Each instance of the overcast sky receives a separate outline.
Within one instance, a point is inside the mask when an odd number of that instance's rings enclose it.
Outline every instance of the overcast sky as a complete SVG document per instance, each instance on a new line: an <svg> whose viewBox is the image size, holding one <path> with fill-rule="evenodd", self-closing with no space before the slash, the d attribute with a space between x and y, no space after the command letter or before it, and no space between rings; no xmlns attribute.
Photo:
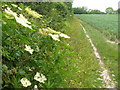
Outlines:
<svg viewBox="0 0 120 90"><path fill-rule="evenodd" d="M104 10L108 7L111 7L115 10L119 9L118 8L118 3L120 0L73 0L73 7L80 7L85 6L89 9L97 9L102 11L106 11Z"/></svg>

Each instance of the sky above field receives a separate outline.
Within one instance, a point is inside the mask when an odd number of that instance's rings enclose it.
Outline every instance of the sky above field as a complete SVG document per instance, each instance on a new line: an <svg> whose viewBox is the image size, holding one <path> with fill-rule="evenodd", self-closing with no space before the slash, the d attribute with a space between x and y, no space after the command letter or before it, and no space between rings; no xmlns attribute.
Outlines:
<svg viewBox="0 0 120 90"><path fill-rule="evenodd" d="M119 9L118 8L118 3L120 0L73 0L73 7L80 7L84 6L88 8L89 9L97 9L102 11L106 11L105 10L107 7L111 7L115 10Z"/></svg>

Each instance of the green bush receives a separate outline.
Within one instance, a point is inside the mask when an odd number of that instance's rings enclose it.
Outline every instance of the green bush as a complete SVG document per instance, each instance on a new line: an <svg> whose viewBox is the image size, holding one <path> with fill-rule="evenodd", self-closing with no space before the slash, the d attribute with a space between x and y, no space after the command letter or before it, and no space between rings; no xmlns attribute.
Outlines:
<svg viewBox="0 0 120 90"><path fill-rule="evenodd" d="M70 19L73 15L72 7L72 3L68 2L43 2L39 3L41 2L38 2L34 3L30 3L32 4L28 3L25 3L25 5L30 5L31 8L36 11L43 15L47 16L45 17L48 22L47 22L49 26L50 27L58 31L61 31L65 27L65 23L64 23L65 21Z"/></svg>
<svg viewBox="0 0 120 90"><path fill-rule="evenodd" d="M70 18L59 15L61 14L59 13L63 11L59 11L60 5L64 3L57 4L59 3L54 3L55 7L51 10L50 17L46 15L48 15L47 11L44 10L39 14L31 9L30 7L33 3L30 6L30 2L27 6L27 4L19 3L14 4L10 3L3 3L2 8L2 60L3 66L2 64L3 78L3 83L2 85L4 89L7 88L20 88L27 87L28 89L32 88L37 85L39 89L40 88L53 88L60 87L61 84L67 85L67 83L62 79L64 79L61 73L65 70L61 70L65 65L65 61L67 58L68 53L67 53L69 48L68 46L63 39L64 38L70 38L70 37L60 32L60 30L65 32L63 26L66 25L64 18ZM36 73L39 77L38 76L39 81L35 80L35 77ZM41 3L40 7L44 6L44 4L42 5ZM39 8L36 5L35 9ZM62 7L61 7L63 10L66 8ZM50 7L48 6L48 11ZM39 76L39 72L40 74L42 76ZM49 4L46 3L46 5L49 5Z"/></svg>

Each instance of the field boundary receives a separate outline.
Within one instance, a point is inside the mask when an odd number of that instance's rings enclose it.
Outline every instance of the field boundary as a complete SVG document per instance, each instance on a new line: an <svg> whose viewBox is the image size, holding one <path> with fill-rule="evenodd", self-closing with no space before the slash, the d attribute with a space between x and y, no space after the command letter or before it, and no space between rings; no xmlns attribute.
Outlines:
<svg viewBox="0 0 120 90"><path fill-rule="evenodd" d="M100 67L102 71L101 75L99 75L103 77L103 81L105 84L105 88L115 88L116 86L114 82L112 80L109 74L107 69L105 68L105 64L103 63L100 55L98 51L97 50L97 49L93 43L90 37L87 33L86 29L84 28L82 24L79 25L82 27L82 28L86 36L92 47L94 51L94 54L97 59L99 62Z"/></svg>

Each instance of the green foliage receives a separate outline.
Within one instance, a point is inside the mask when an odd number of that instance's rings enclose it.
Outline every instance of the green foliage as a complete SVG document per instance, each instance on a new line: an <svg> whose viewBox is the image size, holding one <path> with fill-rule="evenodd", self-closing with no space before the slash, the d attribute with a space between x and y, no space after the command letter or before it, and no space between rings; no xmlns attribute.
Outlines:
<svg viewBox="0 0 120 90"><path fill-rule="evenodd" d="M62 30L65 26L65 23L64 22L69 19L73 16L72 9L72 4L69 2L54 2L56 3L48 2L43 2L39 3L41 2L37 2L35 3L31 3L30 6L31 8L41 14L47 16L45 17L48 22L47 22L49 26L50 27L58 31ZM29 5L29 3L25 3L25 5Z"/></svg>
<svg viewBox="0 0 120 90"><path fill-rule="evenodd" d="M27 7L31 8L31 3L27 4L29 5L24 6L24 3L15 3L18 7L14 7L14 5L10 5L13 3L3 3L2 12L2 52L2 58L3 64L2 68L3 72L3 85L2 85L4 89L13 88L23 88L23 86L20 81L22 78L26 78L32 83L31 86L27 87L27 89L31 89L35 86L33 85L38 85L38 88L54 88L58 87L63 83L67 86L62 77L61 72L63 72L64 71L60 69L65 66L65 62L67 53L66 53L69 48L66 43L63 39L64 38L60 37L61 42L53 40L48 34L46 35L42 34L39 30L40 29L47 29L48 27L57 31L65 31L62 25L62 24L66 25L65 20L71 16L67 17L62 16L58 15L61 14L57 7L61 5L63 3L57 4L59 3L54 3L55 7L51 10L50 18L48 13L45 14L41 13L38 14L42 17L37 17L35 16L35 12L30 12L28 13L25 8ZM44 75L47 79L44 83L40 83L34 79L36 72L38 72ZM46 3L48 10L49 12L50 5ZM10 7L12 11L8 10L9 8L6 7ZM44 7L44 4L39 5ZM9 12L7 15L7 11L9 11ZM16 13L18 14L16 16L15 12ZM30 26L32 27L30 29L29 25ZM18 10L19 6L20 10ZM35 8L38 9L38 7ZM43 12L45 11L46 12L44 9ZM10 13L12 13L12 14L8 14ZM22 16L23 14L24 18ZM6 12L4 11L7 10Z"/></svg>

